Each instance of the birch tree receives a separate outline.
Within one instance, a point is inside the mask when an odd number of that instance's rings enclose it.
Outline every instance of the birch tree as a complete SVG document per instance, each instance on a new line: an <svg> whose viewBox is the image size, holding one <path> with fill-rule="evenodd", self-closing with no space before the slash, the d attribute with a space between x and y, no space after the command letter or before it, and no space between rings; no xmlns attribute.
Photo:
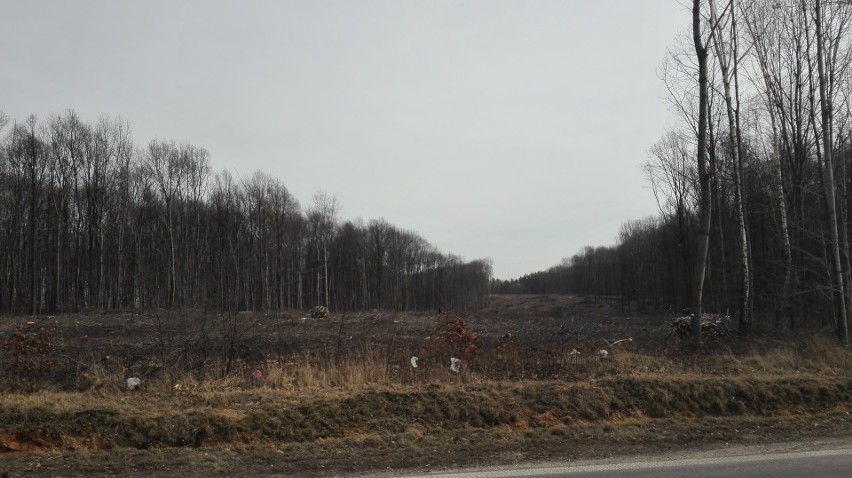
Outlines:
<svg viewBox="0 0 852 478"><path fill-rule="evenodd" d="M740 287L741 293L739 308L739 330L741 334L748 334L751 329L750 304L751 282L749 247L745 214L742 177L744 152L740 122L740 109L738 67L738 40L734 0L731 0L726 8L726 18L721 18L717 10L715 0L709 0L710 19L711 25L710 36L721 72L724 99L728 122L728 134L734 183L734 207L737 221L741 277ZM723 26L729 27L726 38ZM723 20L727 21L727 25L723 24Z"/></svg>
<svg viewBox="0 0 852 478"><path fill-rule="evenodd" d="M837 319L837 336L842 345L849 346L847 315L846 292L844 286L843 270L840 253L840 240L836 205L833 154L834 145L832 140L833 128L833 108L832 99L829 93L829 81L825 55L826 51L823 27L823 9L821 0L815 0L814 7L814 20L816 32L817 66L819 89L819 103L822 123L821 130L821 136L824 160L824 183L832 246L831 255L836 293L839 298L839 315Z"/></svg>
<svg viewBox="0 0 852 478"><path fill-rule="evenodd" d="M744 22L746 26L758 73L755 83L770 120L770 137L769 160L773 173L772 192L778 212L779 225L784 257L784 268L779 306L776 312L775 327L779 328L785 323L791 323L790 301L792 293L793 259L788 212L782 155L782 114L784 108L778 50L780 47L781 21L780 5L761 1L752 1L742 8Z"/></svg>

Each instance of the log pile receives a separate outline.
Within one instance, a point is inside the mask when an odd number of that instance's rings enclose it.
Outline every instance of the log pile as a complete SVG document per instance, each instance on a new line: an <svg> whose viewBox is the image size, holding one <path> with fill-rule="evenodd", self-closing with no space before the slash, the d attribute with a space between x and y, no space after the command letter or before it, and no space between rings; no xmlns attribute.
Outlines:
<svg viewBox="0 0 852 478"><path fill-rule="evenodd" d="M730 317L713 314L703 314L701 322L701 332L703 338L723 337L729 335L730 331ZM672 318L671 325L671 334L682 339L687 339L691 337L691 316Z"/></svg>
<svg viewBox="0 0 852 478"><path fill-rule="evenodd" d="M329 314L328 309L324 306L316 306L311 309L311 317L317 319L328 318Z"/></svg>

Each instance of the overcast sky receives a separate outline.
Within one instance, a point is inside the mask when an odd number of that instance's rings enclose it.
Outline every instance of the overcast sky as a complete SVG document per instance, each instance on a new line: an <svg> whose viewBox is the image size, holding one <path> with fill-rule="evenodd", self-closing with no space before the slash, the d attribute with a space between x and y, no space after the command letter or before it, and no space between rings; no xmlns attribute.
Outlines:
<svg viewBox="0 0 852 478"><path fill-rule="evenodd" d="M0 2L0 110L19 120L33 113L43 119L72 107L90 123L103 114L129 119L138 146L156 137L186 141L210 150L214 170L228 169L245 178L258 169L279 177L304 207L310 204L312 193L323 189L339 198L342 218L384 218L401 228L415 230L440 249L470 259L491 257L496 277L509 278L550 267L586 245L611 245L622 222L657 213L657 206L640 169L649 148L675 121L656 71L674 38L689 27L690 15L677 0L445 1L136 1L25 1Z"/></svg>

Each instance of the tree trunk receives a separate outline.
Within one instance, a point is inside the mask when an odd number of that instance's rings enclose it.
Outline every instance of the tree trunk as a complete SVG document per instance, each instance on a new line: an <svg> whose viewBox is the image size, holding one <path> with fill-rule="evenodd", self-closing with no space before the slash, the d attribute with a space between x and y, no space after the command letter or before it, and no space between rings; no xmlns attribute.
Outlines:
<svg viewBox="0 0 852 478"><path fill-rule="evenodd" d="M331 306L329 300L328 275L328 253L327 248L324 244L323 249L323 256L324 278L325 307L330 308Z"/></svg>
<svg viewBox="0 0 852 478"><path fill-rule="evenodd" d="M61 301L60 296L62 288L61 275L62 277L62 237L64 230L62 223L62 217L61 212L59 212L56 217L56 222L57 232L55 246L55 264L54 287L54 293L52 297L51 310L54 313L60 313ZM62 207L61 205L57 211L61 211Z"/></svg>
<svg viewBox="0 0 852 478"><path fill-rule="evenodd" d="M776 320L776 327L780 328L783 323L789 322L790 310L790 302L792 287L792 271L793 259L789 231L783 176L780 147L774 110L771 105L769 107L773 133L773 138L772 142L774 179L775 184L774 191L779 209L780 223L784 256L784 272L779 310Z"/></svg>
<svg viewBox="0 0 852 478"><path fill-rule="evenodd" d="M771 133L771 156L770 161L772 165L773 181L770 191L779 210L780 231L784 257L784 269L781 290L778 298L779 302L775 312L775 328L779 329L788 322L791 315L791 288L793 259L789 228L788 211L785 196L785 187L783 173L781 138L779 134L779 122L782 132L786 135L786 130L784 122L784 106L783 99L780 93L780 83L777 76L773 77L770 68L770 54L767 46L772 44L767 41L770 36L766 31L758 26L757 22L761 21L763 12L747 11L744 15L746 26L752 38L752 45L762 77L766 107L770 117ZM781 54L777 51L776 56Z"/></svg>
<svg viewBox="0 0 852 478"><path fill-rule="evenodd" d="M748 237L746 231L742 177L742 161L744 151L742 143L739 115L739 106L737 69L736 24L732 0L731 9L731 31L730 40L732 45L733 73L729 61L728 55L724 48L721 36L718 32L711 32L721 71L728 124L728 135L731 146L734 183L735 212L737 221L740 252L741 277L740 288L741 294L739 308L739 332L744 335L749 333L751 329L750 304L750 289L751 279ZM719 25L719 18L716 12L715 1L709 0L711 19L714 28ZM735 105L731 93L732 78L735 86L734 91L737 96Z"/></svg>
<svg viewBox="0 0 852 478"><path fill-rule="evenodd" d="M831 99L827 97L822 27L821 0L815 0L815 12L817 55L820 107L822 119L822 139L825 164L824 171L825 194L827 203L832 246L831 257L833 264L833 273L839 301L839 316L837 322L837 338L843 346L849 346L847 316L843 275L840 254L840 242L836 207L835 188L832 154L832 110Z"/></svg>
<svg viewBox="0 0 852 478"><path fill-rule="evenodd" d="M694 348L699 349L702 343L701 330L701 320L703 312L703 291L705 275L707 264L707 253L709 245L709 233L711 217L710 202L710 176L707 169L706 150L708 86L707 67L707 50L701 38L701 27L700 0L693 0L692 17L693 39L695 50L699 65L699 116L697 138L697 158L700 187L698 244L696 255L696 264L692 298L693 306L693 314L691 326Z"/></svg>
<svg viewBox="0 0 852 478"><path fill-rule="evenodd" d="M167 229L169 244L169 283L167 304L169 308L173 308L175 306L176 298L177 280L176 263L176 247L174 233L171 204L167 202Z"/></svg>

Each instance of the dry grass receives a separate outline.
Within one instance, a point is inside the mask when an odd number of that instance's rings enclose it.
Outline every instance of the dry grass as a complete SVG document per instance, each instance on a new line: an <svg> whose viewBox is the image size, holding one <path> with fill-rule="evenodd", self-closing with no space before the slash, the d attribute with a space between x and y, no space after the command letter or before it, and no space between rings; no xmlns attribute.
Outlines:
<svg viewBox="0 0 852 478"><path fill-rule="evenodd" d="M608 376L572 383L557 381L493 382L395 385L391 387L365 386L361 391L348 391L337 386L327 389L275 388L267 384L252 388L235 387L233 383L201 384L168 393L149 388L139 392L93 391L72 393L46 391L30 394L11 394L0 397L0 446L9 450L65 448L98 448L206 445L235 443L300 442L332 438L354 438L371 434L431 434L465 430L561 428L603 422L622 424L640 419L769 416L799 416L816 413L848 414L852 400L852 377L756 376L712 377L689 374L676 375Z"/></svg>
<svg viewBox="0 0 852 478"><path fill-rule="evenodd" d="M55 368L27 375L7 374L0 381L0 450L107 450L225 446L285 447L316 458L306 442L336 450L406 450L411 455L425 457L417 448L439 442L461 443L472 434L507 453L519 444L579 441L605 436L617 444L649 439L661 432L664 440L679 441L663 430L679 423L739 423L760 418L778 427L813 416L834 417L826 423L847 423L852 403L852 353L817 333L805 338L767 337L711 343L699 354L683 352L672 339L630 340L613 345L614 339L666 333L661 320L625 317L595 303L562 298L543 302L524 297L521 306L495 308L465 320L463 332L476 336L475 351L436 335L436 317L427 314L343 317L324 322L282 317L249 317L247 323L269 329L247 329L237 346L259 353L233 355L229 361L199 345L191 319L181 322L188 335L171 334L168 342L143 343L153 324L150 318L133 316L116 319L129 331L125 342L116 342L115 326L102 317L58 321ZM124 383L129 376L142 376L142 390L129 392ZM460 374L450 371L449 356L462 358ZM590 325L574 319L581 314L598 314ZM693 431L713 438L718 431L708 428ZM418 368L410 366L410 356L419 356ZM596 355L602 347L609 351L606 359ZM224 337L204 337L214 343Z"/></svg>
<svg viewBox="0 0 852 478"><path fill-rule="evenodd" d="M417 369L410 365L408 355L392 356L380 347L334 356L324 353L305 353L284 359L267 359L261 362L236 366L229 375L172 370L143 380L143 394L150 396L188 395L211 396L245 391L272 392L289 396L320 396L330 393L354 394L377 389L410 389L439 384L464 387L470 385L498 385L520 381L558 379L579 382L609 377L657 377L668 378L709 376L720 377L775 377L808 376L839 377L849 376L852 369L852 354L826 337L815 336L796 342L765 339L751 341L739 351L725 350L688 355L679 352L653 353L631 349L629 344L624 349L611 348L607 359L598 358L589 347L580 354L520 349L509 359L487 352L462 362L461 373L453 373L440 356L420 358ZM0 404L9 400L32 401L35 406L49 397L63 397L61 401L66 402L72 397L133 397L126 390L127 369L119 365L97 362L76 376L75 383L76 393L59 384L41 381L32 392L14 393L15 386L7 387L7 393L0 397Z"/></svg>

